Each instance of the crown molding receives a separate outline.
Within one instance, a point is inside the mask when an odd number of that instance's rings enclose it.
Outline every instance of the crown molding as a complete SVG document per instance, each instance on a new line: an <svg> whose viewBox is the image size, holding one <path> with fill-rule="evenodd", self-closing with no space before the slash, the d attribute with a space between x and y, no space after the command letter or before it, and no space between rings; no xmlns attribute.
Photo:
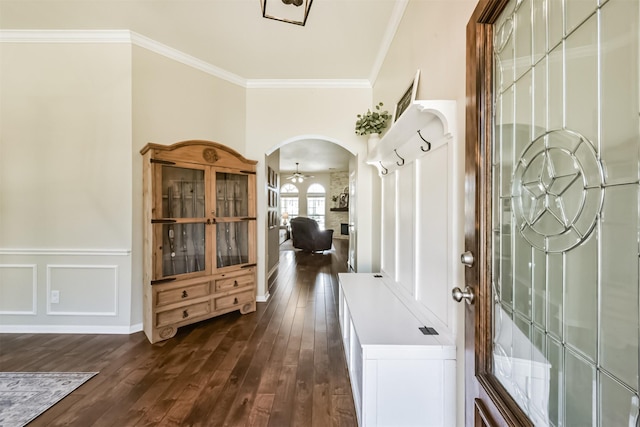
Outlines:
<svg viewBox="0 0 640 427"><path fill-rule="evenodd" d="M247 81L247 88L265 88L269 89L276 88L292 88L296 89L301 88L343 88L370 89L371 85L369 81L365 79L253 79Z"/></svg>
<svg viewBox="0 0 640 427"><path fill-rule="evenodd" d="M204 61L130 30L0 30L0 42L13 43L128 43L145 49L222 79L243 87L247 87L247 80L237 75L222 69Z"/></svg>
<svg viewBox="0 0 640 427"><path fill-rule="evenodd" d="M173 48L165 45L147 37L131 31L131 39L133 44L186 65L240 86L247 88L247 80L235 74Z"/></svg>
<svg viewBox="0 0 640 427"><path fill-rule="evenodd" d="M371 81L364 79L247 79L230 72L135 32L128 30L0 30L0 43L128 43L145 49L229 82L248 89L259 88L280 89L329 88L345 88L368 89L372 88Z"/></svg>
<svg viewBox="0 0 640 427"><path fill-rule="evenodd" d="M131 43L131 32L128 30L0 30L0 42L11 43Z"/></svg>

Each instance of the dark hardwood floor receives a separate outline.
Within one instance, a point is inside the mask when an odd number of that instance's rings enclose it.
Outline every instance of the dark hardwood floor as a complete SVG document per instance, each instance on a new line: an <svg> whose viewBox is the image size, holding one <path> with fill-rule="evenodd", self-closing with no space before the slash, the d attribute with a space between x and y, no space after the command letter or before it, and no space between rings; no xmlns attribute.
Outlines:
<svg viewBox="0 0 640 427"><path fill-rule="evenodd" d="M0 334L0 371L91 371L100 373L33 421L29 426L268 426L356 426L357 422L338 324L337 303L337 272L346 271L347 240L334 240L334 249L323 254L281 251L280 268L268 302L259 304L256 312L245 315L233 313L179 329L176 337L155 345L150 344L142 332L127 335Z"/></svg>

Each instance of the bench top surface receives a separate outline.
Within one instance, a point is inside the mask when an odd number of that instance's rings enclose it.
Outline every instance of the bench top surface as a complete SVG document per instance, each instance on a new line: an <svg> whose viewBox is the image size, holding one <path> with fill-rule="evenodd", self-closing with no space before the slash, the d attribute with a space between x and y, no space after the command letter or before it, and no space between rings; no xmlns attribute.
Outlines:
<svg viewBox="0 0 640 427"><path fill-rule="evenodd" d="M455 344L452 336L438 331L439 335L424 335L418 328L431 325L424 325L392 291L383 279L374 277L374 274L360 273L339 273L340 287L350 314L355 331L362 346L393 346L428 347L432 350L442 350L449 354L455 351Z"/></svg>

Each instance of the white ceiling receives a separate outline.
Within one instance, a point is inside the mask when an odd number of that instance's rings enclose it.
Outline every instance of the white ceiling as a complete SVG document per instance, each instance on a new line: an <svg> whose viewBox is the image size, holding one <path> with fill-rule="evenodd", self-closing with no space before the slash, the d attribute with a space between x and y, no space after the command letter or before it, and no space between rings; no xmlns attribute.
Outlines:
<svg viewBox="0 0 640 427"><path fill-rule="evenodd" d="M294 172L296 169L296 162L299 163L299 172L304 173L315 173L337 171L348 171L351 154L345 149L334 143L322 140L315 140L309 139L290 143L280 148L280 170L283 172Z"/></svg>
<svg viewBox="0 0 640 427"><path fill-rule="evenodd" d="M245 79L359 79L370 80L375 77L407 0L316 0L312 3L306 26L301 26L263 18L260 0L0 0L0 28L4 30L16 29L55 30L130 30L220 68Z"/></svg>
<svg viewBox="0 0 640 427"><path fill-rule="evenodd" d="M0 30L129 30L189 55L231 74L235 80L245 81L249 84L277 80L321 80L368 85L376 78L380 65L406 6L407 0L313 0L305 27L262 17L261 0L0 0ZM327 171L331 169L348 170L348 152L337 145L322 141L299 141L281 148L281 171L295 170L295 162L300 162L300 169L309 172Z"/></svg>

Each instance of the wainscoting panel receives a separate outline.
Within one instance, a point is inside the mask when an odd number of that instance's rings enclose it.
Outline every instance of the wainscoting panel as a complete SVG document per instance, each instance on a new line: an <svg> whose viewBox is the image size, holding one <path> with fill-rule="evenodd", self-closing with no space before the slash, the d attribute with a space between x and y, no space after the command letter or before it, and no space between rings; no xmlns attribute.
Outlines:
<svg viewBox="0 0 640 427"><path fill-rule="evenodd" d="M47 315L95 316L117 316L118 265L47 265ZM54 301L53 295L57 290L59 302Z"/></svg>
<svg viewBox="0 0 640 427"><path fill-rule="evenodd" d="M33 315L37 314L37 268L35 264L0 264L0 314L23 315Z"/></svg>
<svg viewBox="0 0 640 427"><path fill-rule="evenodd" d="M102 333L127 334L141 330L141 282L132 283L132 250L125 248L0 248L0 333ZM51 291L57 298L58 302L54 302Z"/></svg>

